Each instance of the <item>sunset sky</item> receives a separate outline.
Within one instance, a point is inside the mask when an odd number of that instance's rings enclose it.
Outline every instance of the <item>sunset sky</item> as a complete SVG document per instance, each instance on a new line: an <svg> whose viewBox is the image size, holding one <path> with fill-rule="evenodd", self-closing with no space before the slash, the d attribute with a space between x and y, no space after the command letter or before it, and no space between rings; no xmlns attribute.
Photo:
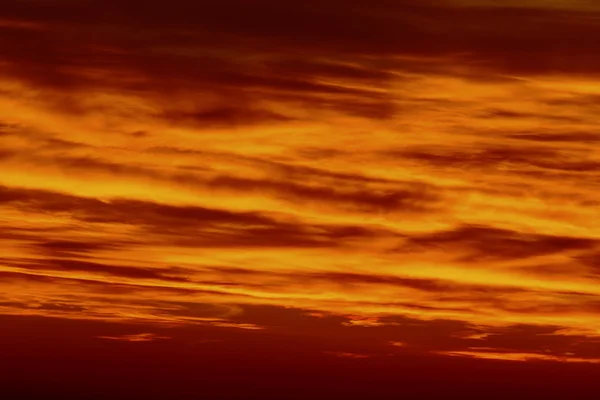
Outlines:
<svg viewBox="0 0 600 400"><path fill-rule="evenodd" d="M495 398L536 398L560 393L570 400L593 394L600 386L600 1L590 0L0 0L0 371L0 392L55 394L77 398L129 399L270 398L439 398Z"/></svg>

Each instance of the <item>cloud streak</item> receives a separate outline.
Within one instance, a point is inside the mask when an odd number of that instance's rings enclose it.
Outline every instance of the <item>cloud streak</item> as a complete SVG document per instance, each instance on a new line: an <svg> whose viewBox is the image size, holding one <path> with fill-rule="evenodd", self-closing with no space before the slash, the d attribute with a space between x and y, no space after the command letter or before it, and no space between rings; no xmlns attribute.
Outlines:
<svg viewBox="0 0 600 400"><path fill-rule="evenodd" d="M224 0L196 2L118 1L8 1L0 18L0 100L0 314L122 324L141 330L198 328L243 331L249 337L340 338L339 346L329 340L318 352L358 362L401 354L523 361L596 362L600 303L600 139L596 132L600 87L596 37L600 34L600 11L581 2L531 2L525 7L512 2L419 1L315 1L293 2ZM122 341L155 341L164 333L97 334L93 336Z"/></svg>

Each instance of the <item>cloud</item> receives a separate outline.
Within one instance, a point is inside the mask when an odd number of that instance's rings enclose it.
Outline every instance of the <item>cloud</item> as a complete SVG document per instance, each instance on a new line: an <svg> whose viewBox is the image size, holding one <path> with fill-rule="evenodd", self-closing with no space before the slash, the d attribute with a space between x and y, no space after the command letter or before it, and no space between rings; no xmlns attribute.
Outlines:
<svg viewBox="0 0 600 400"><path fill-rule="evenodd" d="M545 148L525 148L516 145L512 148L493 148L456 150L455 148L449 148L429 149L425 152L416 150L412 151L408 150L397 153L392 151L392 154L436 165L447 167L477 169L485 171L495 169L536 169L566 171L593 171L597 169L596 161L578 161L566 160L560 163L556 163L556 158L563 158L562 154L557 150ZM553 141L552 135L545 135L544 138L537 137L533 140L548 141ZM524 136L516 136L522 138Z"/></svg>
<svg viewBox="0 0 600 400"><path fill-rule="evenodd" d="M569 355L560 356L532 353L517 353L485 351L455 351L453 352L440 352L439 354L454 356L460 356L495 360L518 361L543 361L587 363L600 363L600 359L588 358L583 358L573 357Z"/></svg>
<svg viewBox="0 0 600 400"><path fill-rule="evenodd" d="M318 1L228 0L195 2L190 0L126 2L90 0L8 1L0 21L0 125L0 276L0 313L27 318L42 316L68 321L119 323L133 330L103 335L116 338L163 328L246 333L236 337L246 345L258 336L280 344L293 337L333 363L331 354L369 355L367 363L387 354L442 355L569 360L598 358L598 252L599 248L597 118L597 10L577 1L527 4L459 1Z"/></svg>
<svg viewBox="0 0 600 400"><path fill-rule="evenodd" d="M60 91L80 92L102 88L140 94L154 102L152 114L166 122L204 127L256 123L289 122L307 118L306 113L287 113L272 109L272 102L295 104L310 109L312 114L326 110L371 118L388 119L401 112L390 89L400 80L397 71L416 73L446 72L464 76L485 75L488 70L501 74L537 74L550 72L577 73L594 71L598 61L592 55L597 27L592 18L574 10L544 10L489 7L465 7L460 4L425 5L416 1L384 2L375 9L365 1L356 2L350 7L337 1L281 4L271 1L261 1L250 8L238 0L197 4L184 0L176 0L167 12L156 2L133 3L127 7L114 2L87 1L84 5L62 0L50 7L42 2L29 8L15 2L6 11L11 27L43 25L44 29L11 29L11 35L0 43L6 61L3 67L4 75L18 78L49 90L45 95L59 109L86 111L85 102L73 102ZM74 28L81 34L75 36L70 34ZM539 29L529 29L534 23Z"/></svg>
<svg viewBox="0 0 600 400"><path fill-rule="evenodd" d="M37 243L34 246L40 249L40 251L58 255L63 254L67 255L77 253L92 253L96 251L115 247L113 245L109 245L102 243L97 243L80 241L62 240L50 240Z"/></svg>
<svg viewBox="0 0 600 400"><path fill-rule="evenodd" d="M502 259L520 259L574 250L585 250L595 248L598 244L597 240L577 237L564 237L541 234L528 234L502 229L496 229L480 226L462 226L451 231L441 232L410 238L407 246L433 246L444 249L459 249L475 259L482 257L489 259L493 258Z"/></svg>
<svg viewBox="0 0 600 400"><path fill-rule="evenodd" d="M474 61L521 72L535 72L553 70L593 70L596 60L590 56L596 27L593 16L576 10L518 9L507 7L474 7L452 2L434 5L411 1L381 2L375 10L365 1L354 2L350 8L340 1L292 3L285 6L273 1L261 1L250 7L237 0L197 4L184 0L175 1L167 11L156 2L133 3L127 7L115 2L89 1L80 5L67 0L56 2L51 9L42 3L34 9L12 3L6 12L13 20L42 21L51 27L46 49L32 39L30 30L20 30L20 40L52 63L44 74L58 82L68 82L64 64L98 64L104 68L123 66L173 82L187 80L196 81L206 69L201 67L211 61L201 49L213 49L212 54L219 54L208 38L215 35L223 48L252 50L256 54L281 54L291 58L296 50L313 55L306 63L318 62L318 55L331 54L338 57L363 54L419 54L430 55L468 53ZM34 61L33 55L5 40L4 45L8 59L20 57L22 61ZM296 63L282 75L281 69L272 71L277 78L295 73L305 73L306 69ZM213 69L212 77L233 76L230 64L229 68ZM348 69L323 69L322 74L349 75ZM68 36L66 30L72 27L81 28L79 37ZM253 61L239 57L239 64L245 65ZM285 62L276 62L279 68L286 66ZM578 47L567 46L575 40ZM534 22L539 29L529 29ZM480 24L481 20L487 20L485 27ZM534 56L520 57L528 52ZM30 74L43 72L30 70Z"/></svg>
<svg viewBox="0 0 600 400"><path fill-rule="evenodd" d="M160 336L153 333L140 333L138 334L127 335L119 336L98 336L98 338L112 340L124 341L129 342L146 342L153 341L161 339L171 339L165 336Z"/></svg>
<svg viewBox="0 0 600 400"><path fill-rule="evenodd" d="M600 141L600 135L592 133L584 132L571 132L567 133L556 133L550 134L546 133L540 134L530 133L516 134L511 137L518 139L526 141L530 141L537 142L535 141L546 142L563 142L567 143L575 141L575 142L588 143L594 143Z"/></svg>
<svg viewBox="0 0 600 400"><path fill-rule="evenodd" d="M107 264L103 264L85 261L80 261L65 259L61 259L45 258L43 263L35 265L29 264L28 267L34 269L42 269L46 268L55 270L78 271L121 276L130 278L149 279L163 280L177 282L185 282L189 280L181 276L184 270L178 269L161 268L157 269L139 268L124 266L119 266Z"/></svg>
<svg viewBox="0 0 600 400"><path fill-rule="evenodd" d="M166 112L165 119L175 121L179 124L187 122L192 126L197 126L206 127L213 126L246 125L259 123L278 122L290 122L293 118L271 112L267 110L250 109L242 105L238 107L232 106L222 106L207 110L200 110L197 112L187 112L179 113L175 110Z"/></svg>
<svg viewBox="0 0 600 400"><path fill-rule="evenodd" d="M86 198L52 192L20 189L0 188L0 196L5 204L24 210L46 213L51 212L68 212L71 218L86 224L118 224L123 222L152 236L158 235L175 245L185 246L238 247L267 246L302 247L337 246L340 241L379 236L386 233L380 230L350 225L331 226L297 221L281 221L267 214L251 212L239 212L221 209L211 209L194 206L175 206L144 201L114 199L108 202L90 198ZM304 196L327 201L327 195L334 204L355 204L359 207L399 207L404 200L408 206L413 201L417 208L421 195L406 193L407 199L400 192L387 195L374 195L367 193L339 194L329 189L306 189L301 186L272 183L275 193L287 191L296 198ZM138 246L144 242L131 237L119 242L104 243L102 238L88 240L60 238L38 242L37 232L23 231L8 233L8 237L36 242L30 246L35 252L57 256L72 254L84 255L98 252ZM252 188L252 183L246 188L240 186L244 181L225 179L214 185L241 191ZM263 183L257 182L259 192Z"/></svg>

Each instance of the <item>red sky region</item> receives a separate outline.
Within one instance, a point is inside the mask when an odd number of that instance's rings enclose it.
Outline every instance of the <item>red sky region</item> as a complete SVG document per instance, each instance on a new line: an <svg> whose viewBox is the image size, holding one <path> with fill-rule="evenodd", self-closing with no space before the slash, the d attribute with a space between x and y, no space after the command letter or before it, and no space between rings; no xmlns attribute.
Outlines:
<svg viewBox="0 0 600 400"><path fill-rule="evenodd" d="M124 399L271 398L592 398L600 387L600 138L598 132L600 7L592 1L394 0L287 0L118 1L114 0L5 0L0 10L0 366L0 392L3 397Z"/></svg>

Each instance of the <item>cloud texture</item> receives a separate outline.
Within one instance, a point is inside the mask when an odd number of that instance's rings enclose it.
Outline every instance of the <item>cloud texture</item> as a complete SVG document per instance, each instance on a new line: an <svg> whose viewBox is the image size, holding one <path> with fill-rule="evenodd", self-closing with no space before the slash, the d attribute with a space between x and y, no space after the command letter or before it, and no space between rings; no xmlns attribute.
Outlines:
<svg viewBox="0 0 600 400"><path fill-rule="evenodd" d="M527 2L378 0L328 1L220 0L216 1L8 0L0 12L0 314L124 325L136 328L126 332L95 332L91 337L127 342L162 342L193 326L267 336L319 337L327 344L312 350L347 362L358 362L391 353L457 358L589 364L600 362L600 137L598 130L600 9L590 2L532 1Z"/></svg>

